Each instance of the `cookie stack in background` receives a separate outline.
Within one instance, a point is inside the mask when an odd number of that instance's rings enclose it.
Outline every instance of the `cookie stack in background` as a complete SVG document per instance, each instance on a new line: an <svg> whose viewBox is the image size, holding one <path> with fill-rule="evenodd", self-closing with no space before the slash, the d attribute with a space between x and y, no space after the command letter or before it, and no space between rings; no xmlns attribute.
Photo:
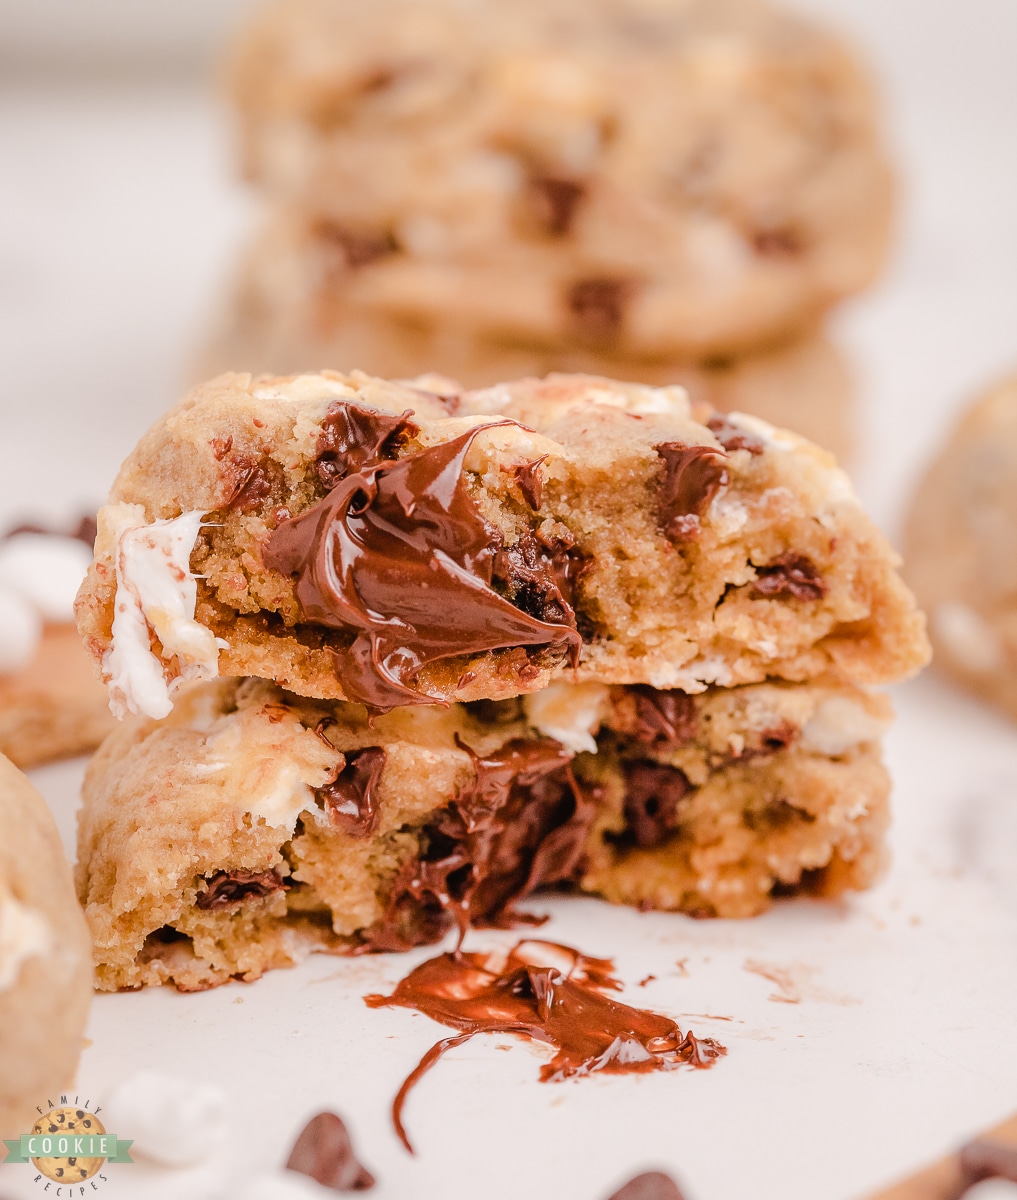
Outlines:
<svg viewBox="0 0 1017 1200"><path fill-rule="evenodd" d="M564 375L457 392L328 372L287 378L226 375L196 389L144 436L121 470L99 519L94 562L77 600L78 626L124 720L87 769L79 827L78 888L94 937L100 988L170 983L189 991L291 964L312 950L357 953L434 943L454 928L527 922L515 905L541 887L561 884L620 903L711 916L753 916L782 894L834 894L871 885L883 862L889 786L879 747L891 713L873 688L909 676L927 659L923 619L896 571L896 559L827 452L755 418L692 405L683 390Z"/></svg>
<svg viewBox="0 0 1017 1200"><path fill-rule="evenodd" d="M749 0L427 0L278 0L264 9L242 36L230 61L229 82L242 130L246 173L263 191L271 213L244 261L224 331L205 359L205 368L292 371L323 365L404 378L436 370L471 387L560 369L685 387L717 408L745 410L798 431L843 456L851 443L851 383L848 368L821 328L825 312L875 278L887 250L892 188L868 80L840 40L800 18Z"/></svg>

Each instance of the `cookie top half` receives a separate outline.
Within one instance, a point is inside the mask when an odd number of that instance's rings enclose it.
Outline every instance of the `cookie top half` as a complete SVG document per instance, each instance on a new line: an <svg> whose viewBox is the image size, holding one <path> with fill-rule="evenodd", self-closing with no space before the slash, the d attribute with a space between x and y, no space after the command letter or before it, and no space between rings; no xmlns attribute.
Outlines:
<svg viewBox="0 0 1017 1200"><path fill-rule="evenodd" d="M302 695L358 701L380 711L404 704L505 697L539 690L558 676L698 690L778 677L797 681L829 673L866 685L900 678L921 667L927 652L922 618L896 571L895 555L858 505L846 477L827 454L803 440L744 415L692 410L685 392L582 376L552 376L467 392L437 377L399 385L359 374L325 373L283 378L226 375L198 388L150 430L123 466L100 518L94 562L77 600L79 628L110 685L115 709L159 717L169 712L174 681L222 674L266 677Z"/></svg>

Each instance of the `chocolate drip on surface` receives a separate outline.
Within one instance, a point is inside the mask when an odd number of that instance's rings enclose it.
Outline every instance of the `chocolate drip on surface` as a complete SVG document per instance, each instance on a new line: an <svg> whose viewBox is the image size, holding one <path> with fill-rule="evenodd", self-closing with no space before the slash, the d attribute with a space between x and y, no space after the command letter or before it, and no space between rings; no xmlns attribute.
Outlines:
<svg viewBox="0 0 1017 1200"><path fill-rule="evenodd" d="M612 836L611 840L621 846L633 844L641 848L651 848L661 845L677 827L680 803L685 796L694 790L685 774L677 768L656 762L640 760L636 761L623 761L622 766L625 782L624 813L626 828L621 834Z"/></svg>
<svg viewBox="0 0 1017 1200"><path fill-rule="evenodd" d="M339 481L323 499L302 514L279 525L269 538L264 556L267 567L296 577L296 595L303 621L355 634L350 649L334 654L346 696L382 712L401 704L439 702L410 688L422 666L444 658L516 647L548 647L577 661L582 640L570 625L540 621L509 602L492 588L494 558L502 539L499 531L482 519L462 479L463 461L475 436L488 426L479 426L452 440L391 461L365 463Z"/></svg>
<svg viewBox="0 0 1017 1200"><path fill-rule="evenodd" d="M350 1136L342 1119L332 1112L321 1112L311 1119L299 1135L287 1160L286 1169L309 1177L325 1187L341 1192L367 1190L374 1186L374 1177L357 1160Z"/></svg>
<svg viewBox="0 0 1017 1200"><path fill-rule="evenodd" d="M423 854L407 863L392 890L385 915L365 936L365 950L406 949L440 940L451 926L458 925L461 940L470 924L506 927L521 923L540 923L542 919L514 911L514 904L541 886L568 881L578 870L595 808L579 789L570 769L571 753L552 739L513 739L483 758L460 741L459 745L472 757L475 776L449 805L435 813L423 832Z"/></svg>
<svg viewBox="0 0 1017 1200"><path fill-rule="evenodd" d="M198 893L195 903L200 910L219 911L240 903L250 896L263 897L277 891L289 889L289 884L282 880L275 871L259 872L238 870L229 872L220 871L205 880L207 887Z"/></svg>
<svg viewBox="0 0 1017 1200"><path fill-rule="evenodd" d="M620 989L611 960L590 958L571 948L556 943L527 940L519 942L503 961L497 954L444 953L418 966L399 983L391 996L371 995L364 998L370 1007L399 1006L418 1011L460 1032L435 1044L406 1079L394 1101L392 1115L397 1134L412 1153L400 1115L411 1088L446 1051L481 1033L516 1033L551 1046L555 1057L541 1068L540 1080L550 1082L597 1073L643 1073L682 1066L709 1067L727 1051L713 1039L699 1039L662 1015L622 1004L604 993Z"/></svg>
<svg viewBox="0 0 1017 1200"><path fill-rule="evenodd" d="M345 764L332 782L315 790L314 794L323 804L332 824L343 833L353 837L364 838L372 833L377 823L378 814L375 790L387 757L387 751L381 747L369 747L345 752Z"/></svg>
<svg viewBox="0 0 1017 1200"><path fill-rule="evenodd" d="M829 586L813 563L806 557L789 551L764 566L756 568L758 577L753 585L751 595L755 599L764 598L797 599L813 601L824 599L828 593Z"/></svg>
<svg viewBox="0 0 1017 1200"><path fill-rule="evenodd" d="M609 1200L683 1200L683 1195L675 1182L667 1174L654 1171L640 1174L632 1179L609 1198Z"/></svg>
<svg viewBox="0 0 1017 1200"><path fill-rule="evenodd" d="M629 732L634 740L642 744L660 747L676 747L694 740L697 731L696 704L691 696L678 690L659 690L646 685L631 685L626 690L635 698L636 726Z"/></svg>
<svg viewBox="0 0 1017 1200"><path fill-rule="evenodd" d="M321 424L321 432L317 441L315 470L323 485L330 490L345 476L379 460L394 460L402 444L420 431L411 419L412 411L408 410L399 416L373 411L340 400L331 405Z"/></svg>
<svg viewBox="0 0 1017 1200"><path fill-rule="evenodd" d="M728 483L728 474L723 465L724 453L713 447L670 442L656 446L657 453L664 460L664 474L658 494L658 521L664 535L674 543L679 544L695 540L701 531L701 517L720 488Z"/></svg>
<svg viewBox="0 0 1017 1200"><path fill-rule="evenodd" d="M571 230L578 207L586 192L585 186L580 182L566 178L551 176L537 176L530 180L531 195L538 217L546 233L555 237L566 236Z"/></svg>
<svg viewBox="0 0 1017 1200"><path fill-rule="evenodd" d="M747 450L751 455L756 456L763 454L765 447L763 440L753 433L744 430L736 426L723 414L717 413L708 419L707 426L724 448L727 451Z"/></svg>
<svg viewBox="0 0 1017 1200"><path fill-rule="evenodd" d="M544 455L529 463L520 465L513 468L513 475L522 495L531 509L536 510L540 507L542 496L543 482L539 469L548 455Z"/></svg>

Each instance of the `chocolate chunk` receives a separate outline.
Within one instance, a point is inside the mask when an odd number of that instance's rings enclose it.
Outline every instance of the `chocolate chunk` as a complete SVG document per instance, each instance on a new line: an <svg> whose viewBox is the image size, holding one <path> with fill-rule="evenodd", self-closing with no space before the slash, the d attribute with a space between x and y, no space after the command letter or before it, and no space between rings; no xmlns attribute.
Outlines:
<svg viewBox="0 0 1017 1200"><path fill-rule="evenodd" d="M311 1119L297 1138L286 1164L286 1169L308 1176L320 1184L337 1192L367 1190L374 1186L374 1177L357 1160L350 1136L342 1119L332 1112L321 1112Z"/></svg>
<svg viewBox="0 0 1017 1200"><path fill-rule="evenodd" d="M421 667L444 658L516 647L548 647L576 663L582 640L569 623L544 622L520 610L492 588L494 558L501 543L501 533L483 519L464 484L462 463L473 440L486 426L477 427L446 443L431 446L397 460L363 463L335 484L327 496L300 515L277 526L263 551L268 568L297 577L295 591L303 622L354 635L348 650L333 649L345 695L376 710L384 712L400 704L439 702L411 688Z"/></svg>
<svg viewBox="0 0 1017 1200"><path fill-rule="evenodd" d="M390 233L362 232L349 229L327 220L316 222L314 235L322 245L326 253L326 259L331 274L339 275L347 271L361 268L396 251L398 247Z"/></svg>
<svg viewBox="0 0 1017 1200"><path fill-rule="evenodd" d="M986 1179L997 1178L1017 1183L1017 1146L1009 1145L987 1139L978 1139L966 1144L960 1151L960 1167L966 1183L970 1185Z"/></svg>
<svg viewBox="0 0 1017 1200"><path fill-rule="evenodd" d="M219 911L240 903L249 896L263 897L281 890L289 890L289 886L275 871L257 872L236 870L231 872L220 871L205 880L206 888L198 893L195 904L198 908L204 910Z"/></svg>
<svg viewBox="0 0 1017 1200"><path fill-rule="evenodd" d="M355 837L368 837L377 825L377 800L375 790L388 754L383 747L369 747L345 752L345 764L331 783L315 790L315 796L321 800L333 825L345 834Z"/></svg>
<svg viewBox="0 0 1017 1200"><path fill-rule="evenodd" d="M812 601L825 599L830 588L817 569L807 557L789 551L764 566L756 568L758 577L753 586L751 593L752 599L788 599L793 598Z"/></svg>
<svg viewBox="0 0 1017 1200"><path fill-rule="evenodd" d="M321 423L321 430L316 447L315 471L323 485L330 490L346 476L380 460L395 460L401 445L419 432L418 428L410 419L412 414L409 409L400 416L385 414L340 401L331 405Z"/></svg>
<svg viewBox="0 0 1017 1200"><path fill-rule="evenodd" d="M637 1175L611 1196L608 1200L683 1200L682 1193L671 1177L661 1172L652 1171Z"/></svg>
<svg viewBox="0 0 1017 1200"><path fill-rule="evenodd" d="M502 548L496 553L493 566L493 579L504 585L514 605L542 622L577 628L576 617L573 605L575 584L588 564L583 555L560 539L549 539L526 532L512 546Z"/></svg>
<svg viewBox="0 0 1017 1200"><path fill-rule="evenodd" d="M536 176L530 180L529 185L533 206L540 224L548 235L556 237L566 236L571 230L577 209L586 192L585 185L572 179L550 176Z"/></svg>
<svg viewBox="0 0 1017 1200"><path fill-rule="evenodd" d="M664 473L658 496L658 521L665 536L674 543L679 544L695 540L701 531L701 517L720 488L728 484L728 475L723 463L725 455L713 447L672 442L659 444L655 449L664 462Z"/></svg>
<svg viewBox="0 0 1017 1200"><path fill-rule="evenodd" d="M542 497L543 481L538 469L548 456L544 455L530 463L520 465L513 468L513 475L522 495L531 509L536 510L540 507Z"/></svg>
<svg viewBox="0 0 1017 1200"><path fill-rule="evenodd" d="M763 440L753 433L743 430L736 426L723 414L716 413L707 420L707 426L728 453L739 450L746 450L753 456L761 455L764 451L765 447Z"/></svg>
<svg viewBox="0 0 1017 1200"><path fill-rule="evenodd" d="M553 739L514 739L484 758L460 743L473 760L474 778L449 805L435 813L422 832L423 851L419 859L409 860L393 889L385 916L364 938L368 949L402 949L439 940L456 923L462 936L470 924L504 927L533 919L514 912L515 903L541 886L568 881L578 870L593 815L593 803L580 791L570 769L570 753Z"/></svg>
<svg viewBox="0 0 1017 1200"><path fill-rule="evenodd" d="M680 802L693 788L685 774L675 767L647 760L622 762L625 785L624 812L626 827L623 833L611 839L620 846L633 845L643 848L660 846L677 828Z"/></svg>
<svg viewBox="0 0 1017 1200"><path fill-rule="evenodd" d="M595 341L610 340L616 337L621 330L628 301L634 289L633 281L605 278L594 278L575 282L568 291L567 306L581 335Z"/></svg>
<svg viewBox="0 0 1017 1200"><path fill-rule="evenodd" d="M801 233L789 227L774 227L755 231L751 242L754 252L761 257L779 259L797 258L805 250L805 241Z"/></svg>
<svg viewBox="0 0 1017 1200"><path fill-rule="evenodd" d="M671 1018L619 1003L604 993L619 989L611 960L589 958L561 944L530 940L519 942L504 960L500 954L445 953L419 965L400 982L391 996L371 995L364 998L369 1007L400 1006L418 1011L458 1031L434 1045L407 1078L394 1101L392 1112L396 1133L412 1152L400 1115L411 1088L448 1050L481 1033L516 1033L552 1047L554 1058L540 1069L540 1081L554 1082L595 1073L644 1073L687 1065L700 1068L710 1067L727 1051L715 1041L683 1032Z"/></svg>
<svg viewBox="0 0 1017 1200"><path fill-rule="evenodd" d="M690 695L677 690L659 690L646 685L633 685L625 689L634 696L637 723L633 729L627 731L633 739L643 744L661 747L676 747L695 739L697 724L695 703Z"/></svg>

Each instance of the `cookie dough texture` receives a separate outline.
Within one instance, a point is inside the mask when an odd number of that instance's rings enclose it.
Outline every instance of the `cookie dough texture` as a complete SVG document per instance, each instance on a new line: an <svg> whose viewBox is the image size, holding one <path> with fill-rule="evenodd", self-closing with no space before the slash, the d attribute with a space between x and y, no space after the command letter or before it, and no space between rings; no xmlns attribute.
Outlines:
<svg viewBox="0 0 1017 1200"><path fill-rule="evenodd" d="M35 1106L55 1096L72 1082L78 1062L92 988L92 960L90 935L75 895L70 869L57 830L43 799L11 762L0 754L0 1137L13 1138L30 1131L37 1116Z"/></svg>
<svg viewBox="0 0 1017 1200"><path fill-rule="evenodd" d="M78 889L93 933L100 989L170 983L190 991L294 963L315 949L344 954L437 941L454 923L457 910L475 923L511 921L514 902L544 883L564 883L619 903L731 917L757 914L777 895L798 892L832 895L871 884L882 864L888 785L877 745L890 717L886 701L841 683L761 684L689 696L643 688L556 684L541 697L443 708L402 707L370 721L361 706L299 698L261 680L221 680L189 687L165 720L128 719L104 744L88 768L79 831ZM510 786L502 768L523 762Z"/></svg>
<svg viewBox="0 0 1017 1200"><path fill-rule="evenodd" d="M867 78L842 41L800 18L749 0L566 0L475 3L403 0L300 0L267 6L237 45L228 76L240 117L247 172L264 186L296 240L326 243L334 294L353 310L554 350L583 344L621 356L664 355L689 358L749 349L795 331L874 278L886 251L892 189Z"/></svg>
<svg viewBox="0 0 1017 1200"><path fill-rule="evenodd" d="M379 421L412 411L412 430L390 454L412 463L480 427L463 458L461 485L509 562L498 588L517 609L547 616L551 583L537 550L550 546L571 572L567 590L576 616L555 627L580 647L577 679L699 690L776 678L801 681L831 672L862 685L890 682L916 671L928 656L922 618L897 573L895 555L861 509L846 478L827 454L799 438L741 414L718 424L713 413L693 409L684 392L580 376L559 376L455 394L439 379L408 386L329 372L281 379L224 376L197 389L146 434L117 477L109 506L100 512L95 562L78 596L77 618L88 649L110 677L114 614L127 599L124 528L140 529L142 538L179 536L180 623L160 624L165 596L139 612L145 669L174 682L195 653L202 659L201 674L259 676L311 697L350 697L351 636L306 617L291 577L265 565L266 548L280 529L305 512L320 513L345 465L330 447L337 420ZM450 608L447 628L450 656L426 664L412 677L410 699L497 699L540 688L572 670L563 644L455 655L458 626ZM186 611L185 590L192 589L193 621Z"/></svg>
<svg viewBox="0 0 1017 1200"><path fill-rule="evenodd" d="M907 575L928 612L937 667L971 690L1017 717L1017 374L992 387L967 409L928 469L913 499L906 531Z"/></svg>

